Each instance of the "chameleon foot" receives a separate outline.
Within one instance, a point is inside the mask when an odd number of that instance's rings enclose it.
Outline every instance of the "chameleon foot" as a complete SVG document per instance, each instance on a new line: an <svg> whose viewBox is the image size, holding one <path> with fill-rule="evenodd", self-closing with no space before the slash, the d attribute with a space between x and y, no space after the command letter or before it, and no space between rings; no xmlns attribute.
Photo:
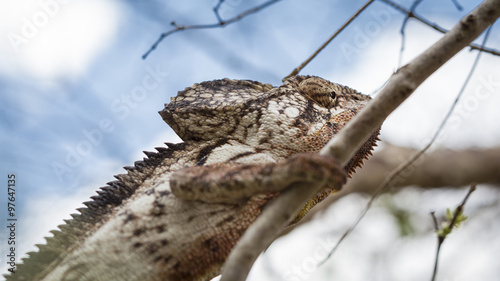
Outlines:
<svg viewBox="0 0 500 281"><path fill-rule="evenodd" d="M280 192L292 183L300 181L315 183L326 185L336 183L345 183L346 177L344 170L332 157L320 155L316 153L300 153L277 163L255 164L247 164L229 163L190 167L182 169L173 174L170 180L170 184L172 191L177 197L188 200L199 200L210 203L233 202L239 199L248 198L255 194Z"/></svg>

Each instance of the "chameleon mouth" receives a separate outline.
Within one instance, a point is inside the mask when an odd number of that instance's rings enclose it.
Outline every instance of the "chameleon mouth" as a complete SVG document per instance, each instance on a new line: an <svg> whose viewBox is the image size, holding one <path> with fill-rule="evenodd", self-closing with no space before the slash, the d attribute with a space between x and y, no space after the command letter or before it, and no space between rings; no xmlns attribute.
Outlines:
<svg viewBox="0 0 500 281"><path fill-rule="evenodd" d="M337 124L336 120L334 120L339 118L336 116L332 116L334 117L330 117L330 119L326 121L314 135L316 137L318 137L329 123L331 123L333 125ZM339 131L337 130L334 131L336 132L332 132L335 134ZM350 120L349 118L348 122ZM335 125L334 127L336 127Z"/></svg>
<svg viewBox="0 0 500 281"><path fill-rule="evenodd" d="M314 135L315 137L319 136L319 135L326 125L330 122L331 122L332 118L329 119L329 120L324 123L321 127Z"/></svg>
<svg viewBox="0 0 500 281"><path fill-rule="evenodd" d="M364 105L356 108L346 109L334 114L332 117L330 117L328 121L326 121L314 135L316 137L320 135L327 125L329 123L333 124L333 133L334 135L338 133L338 131L346 125L364 106Z"/></svg>

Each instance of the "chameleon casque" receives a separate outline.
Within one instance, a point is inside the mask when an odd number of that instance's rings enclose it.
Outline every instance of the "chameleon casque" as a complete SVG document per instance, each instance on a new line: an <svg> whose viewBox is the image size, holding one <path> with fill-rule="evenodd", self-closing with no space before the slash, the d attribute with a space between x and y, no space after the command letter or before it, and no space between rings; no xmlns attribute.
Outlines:
<svg viewBox="0 0 500 281"><path fill-rule="evenodd" d="M160 113L162 117L182 139L183 143L166 143L167 147L156 148L157 152L144 152L148 156L131 167L125 167L127 173L114 176L118 179L102 187L92 199L57 230L53 230L45 245L38 245L39 251L29 253L14 273L6 276L8 281L21 280L209 280L219 274L224 261L239 238L258 216L267 203L293 180L344 180L369 154L377 139L378 131L371 136L342 170L332 158L310 153L318 151L369 101L369 97L347 87L313 76L294 76L278 87L254 81L225 79L199 83L180 91ZM327 185L305 205L292 224L304 216L310 208L327 196L333 189Z"/></svg>

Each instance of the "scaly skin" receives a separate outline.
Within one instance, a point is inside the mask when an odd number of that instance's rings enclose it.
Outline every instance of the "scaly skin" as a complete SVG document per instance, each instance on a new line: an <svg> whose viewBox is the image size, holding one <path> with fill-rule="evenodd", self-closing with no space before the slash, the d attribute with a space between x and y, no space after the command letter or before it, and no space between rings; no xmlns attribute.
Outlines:
<svg viewBox="0 0 500 281"><path fill-rule="evenodd" d="M48 239L46 245L39 245L40 251L29 255L18 267L18 272L5 277L10 280L209 280L218 274L228 254L240 237L261 212L263 206L283 189L294 174L304 171L300 178L308 178L312 181L345 177L330 160L306 153L319 151L367 102L370 98L351 89L317 77L294 76L278 87L253 81L224 79L196 84L178 93L160 114L185 142L177 144L167 144L168 148L157 148L158 152L147 152L145 160L136 162L134 167L126 167L127 174L115 176L119 179L102 188L79 212ZM376 141L377 131L364 145L344 169L349 174L367 157ZM307 203L294 221L298 221L308 210L331 192L331 188L326 187ZM302 168L304 164L315 168Z"/></svg>

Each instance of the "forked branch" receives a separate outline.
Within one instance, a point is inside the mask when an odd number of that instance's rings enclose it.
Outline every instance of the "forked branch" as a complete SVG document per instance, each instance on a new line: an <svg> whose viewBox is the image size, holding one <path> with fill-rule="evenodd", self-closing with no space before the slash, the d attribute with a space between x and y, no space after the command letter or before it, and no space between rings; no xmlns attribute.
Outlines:
<svg viewBox="0 0 500 281"><path fill-rule="evenodd" d="M374 100L367 105L364 110L352 119L322 150L319 154L332 156L345 165L355 152L397 107L412 94L419 85L447 61L462 49L467 46L500 16L500 0L486 0L465 17L437 42L407 65L396 72ZM270 204L256 221L244 234L227 259L222 275L221 281L241 281L245 280L254 262L261 252L268 247L277 235L287 224L308 199L312 197L322 186L311 187L299 182L291 186Z"/></svg>
<svg viewBox="0 0 500 281"><path fill-rule="evenodd" d="M219 0L218 4L213 8L215 14L218 20L218 22L210 24L183 25L179 25L174 21L171 22L171 24L174 28L166 32L161 34L146 53L141 58L146 59L152 51L154 51L157 47L166 37L182 30L199 29L220 28L238 21L245 17L249 15L257 12L281 0L271 0L243 12L227 20L223 20L219 12L220 7L224 2L224 0Z"/></svg>
<svg viewBox="0 0 500 281"><path fill-rule="evenodd" d="M433 219L435 228L437 234L438 242L435 259L433 273L430 281L435 281L437 275L438 263L441 246L447 237L452 231L454 228L458 228L461 222L465 221L467 218L463 213L464 208L467 201L472 192L476 191L476 185L472 184L468 192L462 202L452 213L448 208L447 210L446 217L448 221L443 222L442 227L439 227L437 219L434 212L430 212Z"/></svg>
<svg viewBox="0 0 500 281"><path fill-rule="evenodd" d="M390 0L380 0L383 2L392 7L396 10L406 15L407 17L405 21L410 18L414 19L441 33L446 33L449 31L444 28L436 24L431 22L419 15L414 12L413 9L407 10L402 6ZM500 51L492 48L490 48L473 43L470 43L469 46L472 49L479 50L483 52L489 53L493 55L500 56Z"/></svg>

